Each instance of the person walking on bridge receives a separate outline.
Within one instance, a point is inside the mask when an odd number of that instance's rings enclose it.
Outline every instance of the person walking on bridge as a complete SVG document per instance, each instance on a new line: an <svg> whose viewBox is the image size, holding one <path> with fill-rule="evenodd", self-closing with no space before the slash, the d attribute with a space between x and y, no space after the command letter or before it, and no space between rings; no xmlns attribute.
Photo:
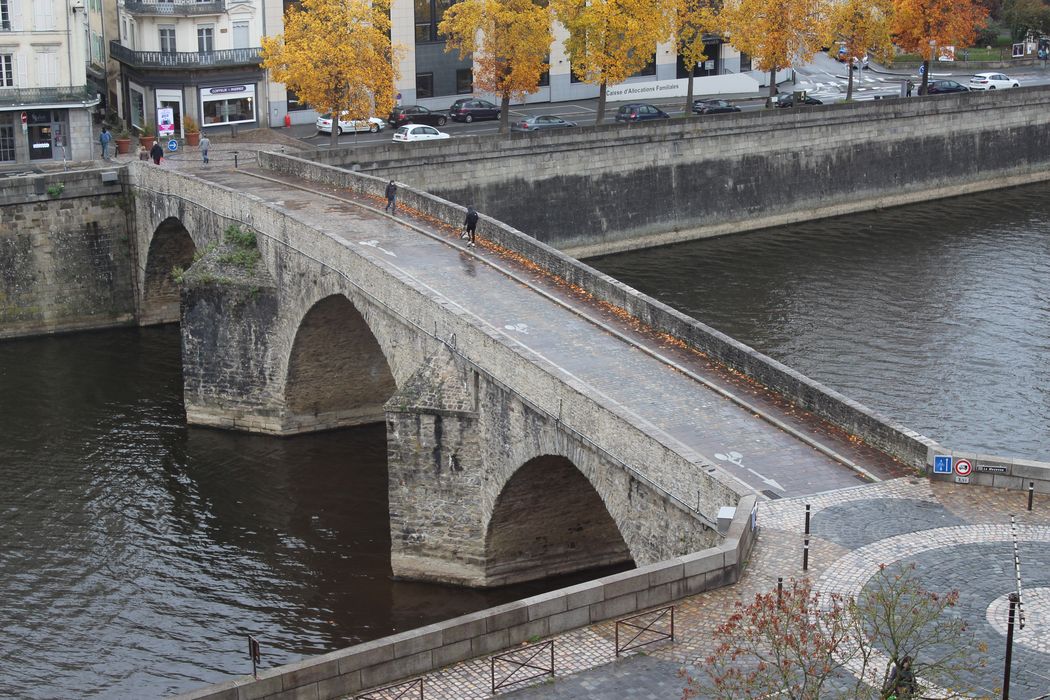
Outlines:
<svg viewBox="0 0 1050 700"><path fill-rule="evenodd" d="M478 222L479 216L473 205L469 205L467 211L464 223L464 227L465 231L462 237L469 238L468 247L475 247L476 227Z"/></svg>
<svg viewBox="0 0 1050 700"><path fill-rule="evenodd" d="M152 158L155 165L160 165L160 163L164 153L163 148L158 142L155 142L149 152L150 157Z"/></svg>
<svg viewBox="0 0 1050 700"><path fill-rule="evenodd" d="M109 160L109 147L112 137L107 126L102 126L100 137L100 142L103 160Z"/></svg>
<svg viewBox="0 0 1050 700"><path fill-rule="evenodd" d="M398 188L394 181L391 179L386 187L385 194L387 200L387 204L385 210L386 211L396 214L396 196Z"/></svg>

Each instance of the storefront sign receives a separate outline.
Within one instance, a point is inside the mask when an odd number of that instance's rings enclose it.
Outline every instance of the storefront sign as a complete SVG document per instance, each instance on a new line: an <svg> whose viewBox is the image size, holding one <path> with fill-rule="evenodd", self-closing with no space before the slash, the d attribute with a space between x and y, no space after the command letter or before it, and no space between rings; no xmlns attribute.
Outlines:
<svg viewBox="0 0 1050 700"><path fill-rule="evenodd" d="M170 138L174 133L174 112L172 108L160 108L157 111L158 137L163 138Z"/></svg>

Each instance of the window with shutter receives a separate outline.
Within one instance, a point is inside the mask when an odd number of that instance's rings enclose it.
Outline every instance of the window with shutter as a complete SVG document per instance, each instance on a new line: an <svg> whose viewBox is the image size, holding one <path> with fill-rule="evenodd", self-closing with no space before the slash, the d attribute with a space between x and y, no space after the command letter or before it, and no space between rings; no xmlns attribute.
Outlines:
<svg viewBox="0 0 1050 700"><path fill-rule="evenodd" d="M39 30L53 30L55 26L53 8L53 0L34 0L33 4L34 12L34 29Z"/></svg>
<svg viewBox="0 0 1050 700"><path fill-rule="evenodd" d="M14 63L12 54L0 54L0 87L14 87L15 81Z"/></svg>

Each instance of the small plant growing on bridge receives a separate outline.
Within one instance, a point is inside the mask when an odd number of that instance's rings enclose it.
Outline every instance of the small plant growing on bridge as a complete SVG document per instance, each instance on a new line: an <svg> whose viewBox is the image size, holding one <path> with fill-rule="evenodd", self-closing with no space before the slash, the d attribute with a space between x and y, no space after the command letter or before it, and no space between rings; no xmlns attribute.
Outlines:
<svg viewBox="0 0 1050 700"><path fill-rule="evenodd" d="M55 183L47 187L46 191L49 196L53 198L59 197L63 193L64 189L64 183Z"/></svg>
<svg viewBox="0 0 1050 700"><path fill-rule="evenodd" d="M261 258L258 250L256 233L249 229L243 229L236 225L231 225L224 231L224 249L220 254L218 259L220 263L235 265L248 271L253 271Z"/></svg>

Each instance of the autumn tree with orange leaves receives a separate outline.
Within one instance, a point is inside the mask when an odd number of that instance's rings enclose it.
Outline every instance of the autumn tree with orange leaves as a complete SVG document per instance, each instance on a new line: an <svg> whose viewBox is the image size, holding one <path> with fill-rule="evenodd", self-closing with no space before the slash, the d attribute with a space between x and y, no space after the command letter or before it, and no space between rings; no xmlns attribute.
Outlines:
<svg viewBox="0 0 1050 700"><path fill-rule="evenodd" d="M606 105L607 85L618 84L644 68L652 59L657 43L671 38L675 15L674 0L551 0L550 4L557 19L570 34L563 44L571 62L572 72L583 81L600 87L596 119L597 124L603 123Z"/></svg>
<svg viewBox="0 0 1050 700"><path fill-rule="evenodd" d="M927 94L931 60L936 60L934 53L937 46L971 46L976 37L977 31L987 24L987 10L979 0L894 0L894 16L893 29L896 44L906 52L919 54L924 62L919 94Z"/></svg>
<svg viewBox="0 0 1050 700"><path fill-rule="evenodd" d="M717 13L720 3L716 0L678 0L676 11L676 23L674 31L679 53L689 71L685 112L691 113L694 91L694 75L696 66L707 59L704 35L709 33L713 34L720 31Z"/></svg>
<svg viewBox="0 0 1050 700"><path fill-rule="evenodd" d="M475 89L496 94L501 99L500 133L507 133L509 129L509 106L511 99L519 99L537 90L542 73L548 69L547 56L553 39L549 11L530 0L461 0L446 10L438 29L446 38L446 51L458 50L462 59L473 55L473 80Z"/></svg>
<svg viewBox="0 0 1050 700"><path fill-rule="evenodd" d="M777 70L789 67L796 61L807 61L819 50L826 35L826 20L828 12L828 0L726 0L720 14L723 27L733 45L741 51L752 56L758 70L770 72L768 108L777 90L775 76Z"/></svg>
<svg viewBox="0 0 1050 700"><path fill-rule="evenodd" d="M394 107L397 52L390 42L389 0L302 0L301 7L291 7L286 14L283 35L262 38L263 67L269 71L276 82L283 83L316 110L332 114L331 144L337 144L339 119L365 120L374 114L386 114Z"/></svg>
<svg viewBox="0 0 1050 700"><path fill-rule="evenodd" d="M891 59L893 55L893 44L891 35L893 27L893 7L892 0L843 0L833 5L829 14L827 44L831 45L836 40L841 41L848 67L847 100L852 100L854 77L853 67L869 54L873 54L881 63Z"/></svg>

